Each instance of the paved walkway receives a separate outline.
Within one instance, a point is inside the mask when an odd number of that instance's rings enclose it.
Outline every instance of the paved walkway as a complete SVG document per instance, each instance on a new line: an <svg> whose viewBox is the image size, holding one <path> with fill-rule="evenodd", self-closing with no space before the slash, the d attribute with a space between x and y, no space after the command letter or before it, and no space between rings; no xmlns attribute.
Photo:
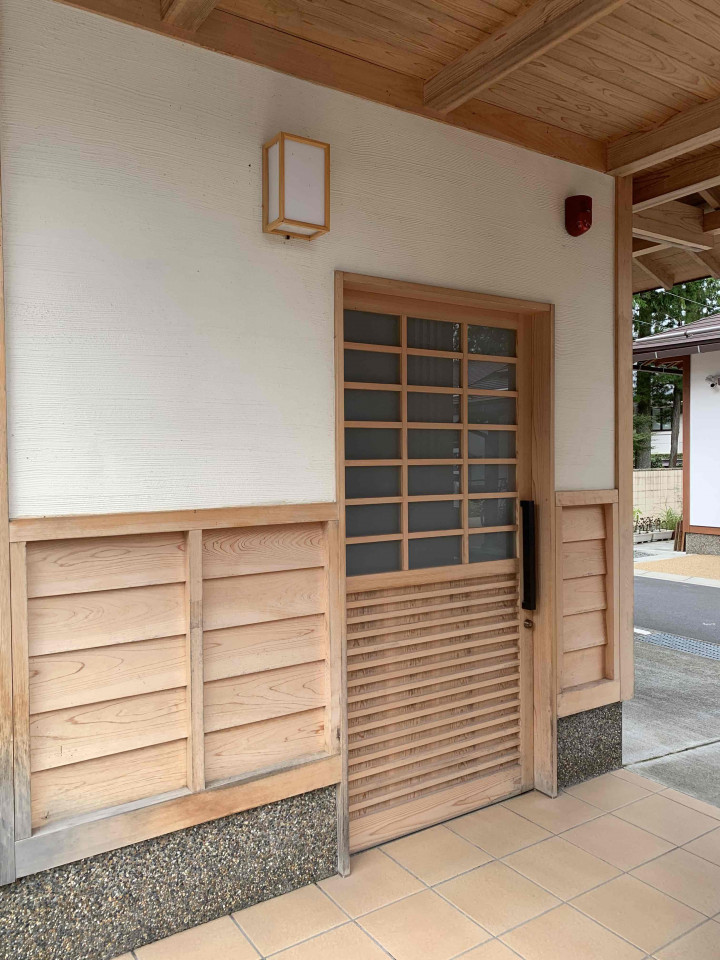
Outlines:
<svg viewBox="0 0 720 960"><path fill-rule="evenodd" d="M646 960L717 960L720 956L720 810L624 770L569 789L554 800L532 792L353 857L351 877L335 877L136 950L135 960L369 960Z"/></svg>

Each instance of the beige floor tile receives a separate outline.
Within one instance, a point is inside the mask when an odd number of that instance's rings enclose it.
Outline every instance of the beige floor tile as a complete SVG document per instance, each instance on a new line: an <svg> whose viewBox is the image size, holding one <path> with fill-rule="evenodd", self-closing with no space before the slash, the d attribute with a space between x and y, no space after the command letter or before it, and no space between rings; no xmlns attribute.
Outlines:
<svg viewBox="0 0 720 960"><path fill-rule="evenodd" d="M216 960L220 957L232 958L232 960L257 960L259 954L254 950L229 916L227 916L193 928L135 950L138 960Z"/></svg>
<svg viewBox="0 0 720 960"><path fill-rule="evenodd" d="M337 876L322 881L318 884L344 910L351 916L356 917L374 910L424 889L423 884L404 869L379 850L375 849L354 856L351 861L351 875L345 878Z"/></svg>
<svg viewBox="0 0 720 960"><path fill-rule="evenodd" d="M427 890L362 917L358 922L396 960L448 960L489 938L489 934L432 891Z"/></svg>
<svg viewBox="0 0 720 960"><path fill-rule="evenodd" d="M129 953L115 958L115 960L133 960L132 956Z"/></svg>
<svg viewBox="0 0 720 960"><path fill-rule="evenodd" d="M385 845L381 849L424 882L430 885L438 883L488 862L491 858L488 854L444 826L436 826Z"/></svg>
<svg viewBox="0 0 720 960"><path fill-rule="evenodd" d="M696 856L686 850L677 849L634 870L632 875L710 917L720 911L720 867Z"/></svg>
<svg viewBox="0 0 720 960"><path fill-rule="evenodd" d="M505 858L504 862L561 899L568 900L619 875L618 869L560 837L554 837Z"/></svg>
<svg viewBox="0 0 720 960"><path fill-rule="evenodd" d="M253 906L234 914L234 918L252 942L263 955L274 953L347 922L347 916L316 886L310 885Z"/></svg>
<svg viewBox="0 0 720 960"><path fill-rule="evenodd" d="M611 774L606 774L569 788L565 792L597 807L608 812L652 794L649 790Z"/></svg>
<svg viewBox="0 0 720 960"><path fill-rule="evenodd" d="M632 803L615 811L614 815L643 828L656 835L676 845L682 845L711 830L717 825L714 819L657 794Z"/></svg>
<svg viewBox="0 0 720 960"><path fill-rule="evenodd" d="M662 795L670 799L696 810L709 816L714 819L720 820L720 807L703 801L673 789L668 789L663 791Z"/></svg>
<svg viewBox="0 0 720 960"><path fill-rule="evenodd" d="M592 819L600 816L602 812L599 808L590 805L579 799L568 794L561 794L555 798L550 798L536 791L532 791L504 802L504 806L554 833L559 833Z"/></svg>
<svg viewBox="0 0 720 960"><path fill-rule="evenodd" d="M702 836L686 845L685 849L715 864L720 865L720 828Z"/></svg>
<svg viewBox="0 0 720 960"><path fill-rule="evenodd" d="M631 876L623 875L597 889L582 895L573 901L573 905L614 932L649 953L657 950L688 931L702 921L702 914L695 911Z"/></svg>
<svg viewBox="0 0 720 960"><path fill-rule="evenodd" d="M568 905L564 905L523 925L503 936L503 940L527 960L643 960L643 953Z"/></svg>
<svg viewBox="0 0 720 960"><path fill-rule="evenodd" d="M608 862L622 870L629 870L672 849L672 844L634 825L609 814L596 820L590 821L564 833L562 837L594 855Z"/></svg>
<svg viewBox="0 0 720 960"><path fill-rule="evenodd" d="M492 940L462 955L458 960L517 960L517 954L512 951L498 940Z"/></svg>
<svg viewBox="0 0 720 960"><path fill-rule="evenodd" d="M546 911L559 903L554 896L500 862L495 861L445 883L437 888L439 892L495 936Z"/></svg>
<svg viewBox="0 0 720 960"><path fill-rule="evenodd" d="M646 777L637 774L632 771L623 769L612 772L612 775L618 777L652 792L660 792L666 789L665 785Z"/></svg>
<svg viewBox="0 0 720 960"><path fill-rule="evenodd" d="M657 960L720 960L720 924L713 921L708 921L665 948L656 953Z"/></svg>
<svg viewBox="0 0 720 960"><path fill-rule="evenodd" d="M276 960L388 960L387 953L380 947L363 931L352 922L290 948L275 955ZM234 956L217 960L235 960Z"/></svg>
<svg viewBox="0 0 720 960"><path fill-rule="evenodd" d="M550 837L550 833L536 824L498 804L470 814L449 822L447 826L454 832L476 844L492 856L503 857L529 845Z"/></svg>

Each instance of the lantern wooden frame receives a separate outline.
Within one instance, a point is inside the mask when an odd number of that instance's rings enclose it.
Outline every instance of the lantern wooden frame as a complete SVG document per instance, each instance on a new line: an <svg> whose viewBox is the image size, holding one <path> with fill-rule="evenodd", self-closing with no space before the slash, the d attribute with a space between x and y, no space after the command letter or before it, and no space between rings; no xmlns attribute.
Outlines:
<svg viewBox="0 0 720 960"><path fill-rule="evenodd" d="M262 166L263 192L263 232L288 237L311 240L329 231L330 227L330 144L300 136L281 132L263 145ZM324 222L320 224L285 218L285 144L287 140L307 144L323 149L325 153L324 175L325 179L324 190L324 203L325 215ZM278 164L278 216L269 222L269 185L268 156L270 148L279 143ZM313 233L304 233L293 231L293 227L298 228L313 229Z"/></svg>

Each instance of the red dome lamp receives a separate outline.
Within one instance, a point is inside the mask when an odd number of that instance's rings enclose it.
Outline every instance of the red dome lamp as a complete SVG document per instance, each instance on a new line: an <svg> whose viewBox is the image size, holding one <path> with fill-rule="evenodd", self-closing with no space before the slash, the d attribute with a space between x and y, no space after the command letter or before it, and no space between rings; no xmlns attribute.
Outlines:
<svg viewBox="0 0 720 960"><path fill-rule="evenodd" d="M567 231L571 236L576 237L580 236L588 231L592 225L592 197L585 195L578 195L567 197L565 201L565 226Z"/></svg>

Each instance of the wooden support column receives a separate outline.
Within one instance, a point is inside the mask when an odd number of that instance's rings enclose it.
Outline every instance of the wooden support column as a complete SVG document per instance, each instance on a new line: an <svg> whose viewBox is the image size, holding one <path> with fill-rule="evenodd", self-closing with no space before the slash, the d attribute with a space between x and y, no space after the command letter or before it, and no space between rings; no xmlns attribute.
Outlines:
<svg viewBox="0 0 720 960"><path fill-rule="evenodd" d="M188 719L187 754L187 767L188 787L195 792L205 789L204 750L204 688L203 665L202 552L202 530L191 530L186 533L186 598L187 640L186 644Z"/></svg>
<svg viewBox="0 0 720 960"><path fill-rule="evenodd" d="M633 618L633 445L632 318L632 238L633 224L632 203L633 199L632 176L616 177L615 210L615 360L616 365L615 386L615 485L618 491L618 576L617 599L619 616L620 692L622 700L632 699L634 688Z"/></svg>

